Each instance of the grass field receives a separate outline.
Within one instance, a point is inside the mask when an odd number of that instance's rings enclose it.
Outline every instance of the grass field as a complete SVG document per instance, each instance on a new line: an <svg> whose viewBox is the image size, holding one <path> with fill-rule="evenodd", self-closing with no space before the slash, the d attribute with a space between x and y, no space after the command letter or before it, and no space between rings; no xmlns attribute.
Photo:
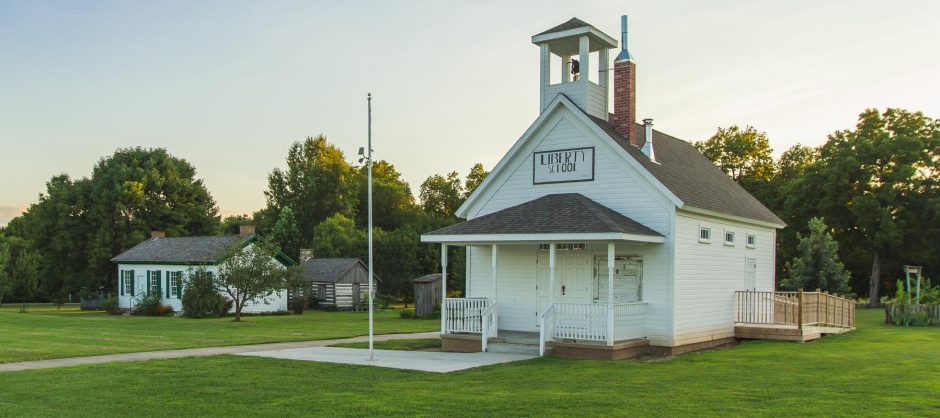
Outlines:
<svg viewBox="0 0 940 418"><path fill-rule="evenodd" d="M72 305L59 311L53 306L31 306L28 313L18 313L19 305L5 304L0 310L0 363L66 357L183 348L326 339L358 336L368 334L367 313L308 311L301 315L275 316L250 316L237 323L230 318L204 319L191 319L179 317L166 317L111 316L101 313L80 311ZM439 329L439 320L399 319L399 313L377 311L375 317L375 330L376 334L423 332Z"/></svg>
<svg viewBox="0 0 940 418"><path fill-rule="evenodd" d="M548 358L444 374L234 356L153 361L7 373L0 375L0 416L299 416L322 415L350 416L413 415L458 416L719 416L940 416L940 328L900 328L881 325L882 311L859 311L858 331L804 344L768 341L744 343L734 348L690 354L668 361L582 361Z"/></svg>

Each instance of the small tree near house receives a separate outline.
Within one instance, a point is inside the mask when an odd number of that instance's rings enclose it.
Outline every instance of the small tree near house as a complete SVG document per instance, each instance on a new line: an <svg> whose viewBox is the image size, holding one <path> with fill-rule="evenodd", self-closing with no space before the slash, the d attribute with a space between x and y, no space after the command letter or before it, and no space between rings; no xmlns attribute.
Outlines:
<svg viewBox="0 0 940 418"><path fill-rule="evenodd" d="M273 246L259 240L244 248L239 244L228 249L228 254L218 268L218 273L215 278L217 288L233 302L235 311L235 321L240 321L242 311L246 303L250 301L259 301L263 303L269 303L276 293L287 289L296 281L292 278L297 274L296 268L285 267L275 260L278 250Z"/></svg>
<svg viewBox="0 0 940 418"><path fill-rule="evenodd" d="M803 289L817 289L840 294L845 294L849 292L849 281L850 275L838 257L838 244L829 232L828 227L821 218L812 218L809 222L809 235L797 234L799 242L797 246L797 255L785 266L790 275L780 283L784 289L792 290Z"/></svg>

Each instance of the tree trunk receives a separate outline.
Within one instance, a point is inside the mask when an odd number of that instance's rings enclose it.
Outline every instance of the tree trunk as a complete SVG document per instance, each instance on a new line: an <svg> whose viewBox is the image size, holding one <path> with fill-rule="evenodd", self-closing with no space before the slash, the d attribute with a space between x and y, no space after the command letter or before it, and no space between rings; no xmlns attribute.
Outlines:
<svg viewBox="0 0 940 418"><path fill-rule="evenodd" d="M236 307L234 322L240 322L240 317L242 308L242 304L240 303L236 299L235 303Z"/></svg>
<svg viewBox="0 0 940 418"><path fill-rule="evenodd" d="M881 307L880 298L880 267L880 253L875 249L873 260L872 271L870 279L870 296L869 307Z"/></svg>

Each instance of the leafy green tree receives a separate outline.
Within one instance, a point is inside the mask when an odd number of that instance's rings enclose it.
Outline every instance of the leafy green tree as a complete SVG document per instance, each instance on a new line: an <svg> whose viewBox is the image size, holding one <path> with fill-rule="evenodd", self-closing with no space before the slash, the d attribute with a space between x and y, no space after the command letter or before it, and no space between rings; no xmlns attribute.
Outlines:
<svg viewBox="0 0 940 418"><path fill-rule="evenodd" d="M470 170L464 182L464 192L463 199L466 200L479 186L489 174L483 167L482 163L476 163Z"/></svg>
<svg viewBox="0 0 940 418"><path fill-rule="evenodd" d="M837 242L833 239L828 227L821 218L812 218L809 222L809 235L798 234L797 256L790 261L787 265L789 276L781 282L781 287L788 290L809 289L821 289L825 291L841 294L846 294L850 292L849 283L850 274L839 259Z"/></svg>
<svg viewBox="0 0 940 418"><path fill-rule="evenodd" d="M413 297L413 279L420 276L419 264L420 242L420 233L408 228L400 228L392 231L376 233L374 261L376 271L382 279L380 292L400 299L409 300Z"/></svg>
<svg viewBox="0 0 940 418"><path fill-rule="evenodd" d="M25 250L16 255L13 265L12 282L13 292L20 297L22 304L20 312L26 312L27 308L27 303L33 300L39 287L39 271L41 259L39 253L33 250Z"/></svg>
<svg viewBox="0 0 940 418"><path fill-rule="evenodd" d="M195 268L190 268L187 274L181 303L184 316L195 318L202 318L212 316L222 317L226 314L232 305L230 301L219 293L214 281L213 275L209 273L203 265Z"/></svg>
<svg viewBox="0 0 940 418"><path fill-rule="evenodd" d="M356 199L356 172L349 164L340 150L328 142L322 134L292 144L288 152L286 171L276 167L268 177L268 188L264 193L268 205L262 215L269 218L272 226L280 214L281 208L288 207L293 211L302 242L312 242L314 227L329 217L339 213L349 216L353 215Z"/></svg>
<svg viewBox="0 0 940 418"><path fill-rule="evenodd" d="M288 289L294 281L293 276L298 274L297 266L285 267L276 261L277 249L272 245L259 240L247 247L242 247L240 243L228 249L225 258L218 268L218 272L215 276L215 287L234 302L235 316L234 321L240 322L242 310L247 302L264 303L270 303L277 293Z"/></svg>
<svg viewBox="0 0 940 418"><path fill-rule="evenodd" d="M413 221L418 209L409 185L391 163L379 159L373 165L373 226L388 230L399 228ZM361 227L367 227L368 212L367 208L368 194L367 167L363 166L359 169L358 182L358 201L356 213L356 223Z"/></svg>
<svg viewBox="0 0 940 418"><path fill-rule="evenodd" d="M694 144L700 151L733 179L749 190L761 183L769 181L773 174L774 166L768 139L766 133L758 131L753 126L748 126L742 130L739 126L735 125L728 128L719 127L716 133L706 141L698 142Z"/></svg>
<svg viewBox="0 0 940 418"><path fill-rule="evenodd" d="M311 245L313 252L316 256L325 258L348 257L363 258L367 256L367 236L366 231L357 227L354 221L341 214L336 214L315 227L314 235L318 238Z"/></svg>
<svg viewBox="0 0 940 418"><path fill-rule="evenodd" d="M12 289L9 270L10 266L10 253L9 248L1 234L0 237L0 305L2 305L4 296L9 295Z"/></svg>
<svg viewBox="0 0 940 418"><path fill-rule="evenodd" d="M921 113L889 108L882 113L873 108L861 113L856 128L831 134L827 143L821 147L817 164L804 176L801 195L816 202L817 209L835 229L837 238L856 247L853 256L860 258L867 253L871 267L868 286L871 306L880 306L883 268L889 266L899 275L900 264L934 260L920 248L926 243L919 238L935 233L937 228L922 221L939 218L937 174L940 170L940 124Z"/></svg>
<svg viewBox="0 0 940 418"><path fill-rule="evenodd" d="M276 246L284 253L295 260L298 259L300 246L300 233L297 227L297 223L292 210L288 207L283 207L281 211L279 218L272 228L271 233L271 239Z"/></svg>
<svg viewBox="0 0 940 418"><path fill-rule="evenodd" d="M456 211L463 202L464 198L464 189L459 174L455 171L444 176L437 174L431 176L424 181L420 187L420 197L423 209L426 213L443 218L453 218Z"/></svg>

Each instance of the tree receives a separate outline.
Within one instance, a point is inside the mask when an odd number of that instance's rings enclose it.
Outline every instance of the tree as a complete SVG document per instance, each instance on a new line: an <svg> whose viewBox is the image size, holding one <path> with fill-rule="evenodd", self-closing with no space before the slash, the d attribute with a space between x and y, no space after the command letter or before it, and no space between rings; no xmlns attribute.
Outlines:
<svg viewBox="0 0 940 418"><path fill-rule="evenodd" d="M252 301L260 301L264 303L269 303L276 293L288 289L294 281L292 276L297 274L296 267L285 267L276 261L277 249L273 246L259 240L246 247L242 248L241 244L236 244L228 249L225 259L219 266L215 281L216 287L230 298L234 304L236 322L241 321L241 312L247 302Z"/></svg>
<svg viewBox="0 0 940 418"><path fill-rule="evenodd" d="M365 230L357 227L354 221L341 214L336 214L315 227L314 235L318 238L311 245L314 254L320 257L348 257L363 258L367 256L367 235Z"/></svg>
<svg viewBox="0 0 940 418"><path fill-rule="evenodd" d="M271 238L274 244L280 248L282 252L295 259L299 256L300 242L300 233L297 227L297 223L292 210L288 207L283 207L281 211L279 218L272 228L271 233Z"/></svg>
<svg viewBox="0 0 940 418"><path fill-rule="evenodd" d="M22 304L20 312L26 312L28 302L33 300L39 287L39 271L41 259L37 251L31 250L25 250L16 255L13 265L12 282L13 292L20 297Z"/></svg>
<svg viewBox="0 0 940 418"><path fill-rule="evenodd" d="M268 207L261 213L266 216L273 217L269 224L273 224L279 216L282 208L289 207L293 211L300 234L300 242L309 244L313 239L313 228L321 222L337 213L352 217L355 206L356 172L348 163L340 150L328 142L323 135L292 143L288 152L286 171L276 167L268 177L268 188L264 193Z"/></svg>
<svg viewBox="0 0 940 418"><path fill-rule="evenodd" d="M254 219L251 215L243 214L241 215L230 215L225 217L221 222L219 228L219 235L233 235L238 234L242 225L256 225Z"/></svg>
<svg viewBox="0 0 940 418"><path fill-rule="evenodd" d="M0 304L2 306L3 298L11 292L12 288L9 271L10 263L10 253L9 248L1 234L0 237Z"/></svg>
<svg viewBox="0 0 940 418"><path fill-rule="evenodd" d="M820 148L819 161L809 170L803 180L802 195L817 201L817 209L831 224L842 242L848 242L859 249L853 252L860 257L866 253L870 257L869 296L872 307L880 305L881 276L886 267L892 268L895 274L900 274L900 264L913 262L908 254L927 257L918 246L924 245L918 238L923 235L922 230L932 228L922 221L933 218L940 209L937 204L937 175L940 171L940 124L918 112L911 112L900 109L888 109L882 113L873 108L862 113L854 130L845 130L831 134L827 143ZM931 258L922 258L919 262L930 262ZM903 262L896 257L906 257Z"/></svg>
<svg viewBox="0 0 940 418"><path fill-rule="evenodd" d="M704 142L698 142L694 144L700 151L733 179L741 184L747 189L757 183L769 181L773 174L773 161L768 139L766 133L758 131L751 125L742 130L738 125L734 125L729 128L719 128L713 136Z"/></svg>
<svg viewBox="0 0 940 418"><path fill-rule="evenodd" d="M464 191L463 186L458 173L455 171L443 176L438 174L430 176L420 185L420 197L423 209L426 213L443 218L453 218L456 211L463 202Z"/></svg>
<svg viewBox="0 0 940 418"><path fill-rule="evenodd" d="M477 188L485 179L489 174L483 167L482 163L476 163L470 170L465 180L464 187L464 194L463 199L466 200Z"/></svg>
<svg viewBox="0 0 940 418"><path fill-rule="evenodd" d="M418 210L409 184L403 180L402 176L390 162L379 160L374 162L372 171L373 181L373 226L388 230L396 229L412 222ZM361 227L366 227L368 223L368 193L367 168L364 164L359 170L358 181L358 201L356 213L356 223Z"/></svg>
<svg viewBox="0 0 940 418"><path fill-rule="evenodd" d="M821 218L814 218L809 221L809 235L798 234L797 255L787 265L789 276L781 282L781 287L788 290L809 289L821 289L825 291L843 294L849 293L849 279L850 275L838 257L838 245L829 231L827 226Z"/></svg>

